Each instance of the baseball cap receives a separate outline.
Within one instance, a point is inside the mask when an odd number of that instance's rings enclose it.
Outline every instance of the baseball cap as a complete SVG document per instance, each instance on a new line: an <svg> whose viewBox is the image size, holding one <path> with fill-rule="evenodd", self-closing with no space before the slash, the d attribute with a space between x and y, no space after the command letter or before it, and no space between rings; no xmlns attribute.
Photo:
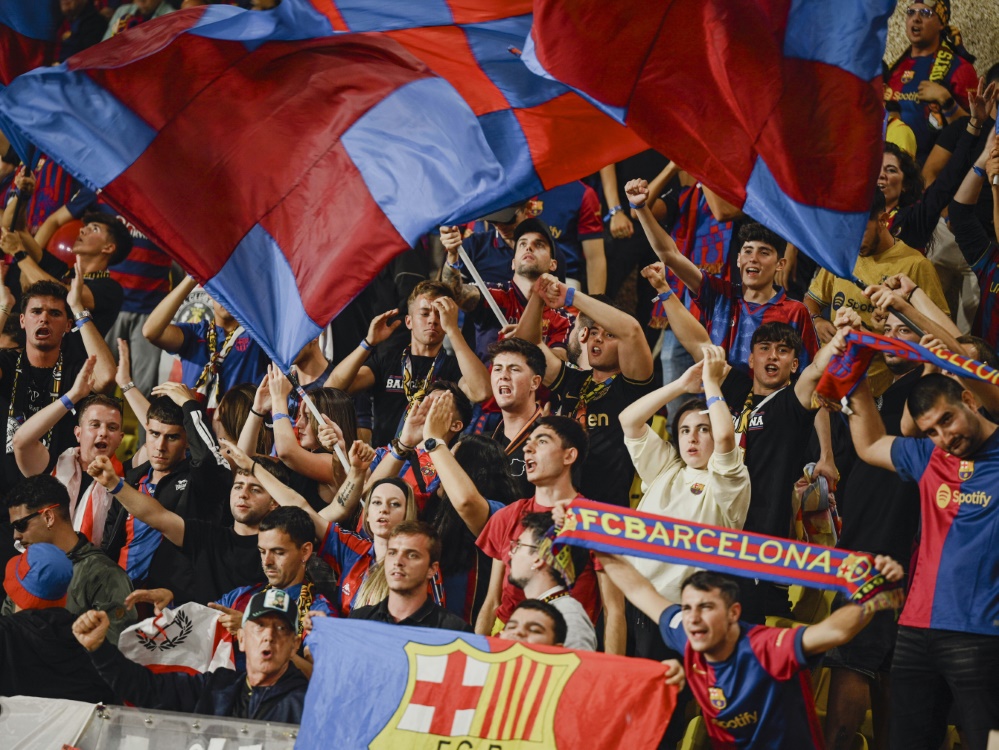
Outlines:
<svg viewBox="0 0 999 750"><path fill-rule="evenodd" d="M38 543L29 545L26 552L8 560L3 586L13 602L22 609L39 609L65 606L68 587L73 575L73 565L65 553L53 544L45 543Z"/></svg>
<svg viewBox="0 0 999 750"><path fill-rule="evenodd" d="M526 205L527 201L520 201L520 202L499 210L493 212L480 218L484 221L507 224L514 221L519 210Z"/></svg>
<svg viewBox="0 0 999 750"><path fill-rule="evenodd" d="M520 237L527 233L537 233L542 235L546 240L553 255L554 255L556 247L554 239L546 223L535 217L523 220L515 229L513 237L515 246Z"/></svg>
<svg viewBox="0 0 999 750"><path fill-rule="evenodd" d="M244 625L249 621L258 619L266 615L272 614L280 616L289 624L293 631L297 631L298 621L297 603L285 590L277 588L270 588L259 592L251 598L244 612L242 621Z"/></svg>

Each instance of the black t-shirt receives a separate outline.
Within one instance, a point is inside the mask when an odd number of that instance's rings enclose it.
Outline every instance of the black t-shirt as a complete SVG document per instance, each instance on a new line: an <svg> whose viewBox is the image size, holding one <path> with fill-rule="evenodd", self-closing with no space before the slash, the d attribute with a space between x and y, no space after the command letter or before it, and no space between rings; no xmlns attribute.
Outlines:
<svg viewBox="0 0 999 750"><path fill-rule="evenodd" d="M837 504L844 526L837 546L850 550L889 555L908 568L913 546L920 519L920 496L918 483L902 481L896 473L867 464L858 458L847 480L837 493ZM906 400L911 389L921 376L921 368L917 368L891 385L880 398L879 412L888 435L901 435L901 421Z"/></svg>
<svg viewBox="0 0 999 750"><path fill-rule="evenodd" d="M198 520L186 520L183 547L183 553L191 559L195 573L193 600L203 604L212 601L237 587L265 582L258 546L258 535L240 536L230 527L224 527Z"/></svg>
<svg viewBox="0 0 999 750"><path fill-rule="evenodd" d="M582 495L591 499L624 507L630 505L630 489L635 473L624 439L623 431L618 416L629 405L655 388L652 375L644 382L631 381L622 374L615 376L604 394L593 399L585 406L585 417L577 413L580 394L591 371L571 368L563 363L558 375L550 387L553 411L561 415L576 418L586 428L589 439L589 449L578 488Z"/></svg>
<svg viewBox="0 0 999 750"><path fill-rule="evenodd" d="M396 435L408 405L403 388L403 369L402 354L409 341L395 342L390 340L378 346L366 364L374 373L374 384L370 390L374 407L373 445L380 446L388 444ZM432 380L445 380L457 383L462 376L457 360L444 352L438 371ZM434 362L433 357L411 356L413 377L416 382L422 381L429 372Z"/></svg>
<svg viewBox="0 0 999 750"><path fill-rule="evenodd" d="M813 426L815 413L802 406L792 384L768 396L752 395L754 412L750 418L745 441L745 461L751 480L751 499L744 530L787 538L791 527L791 501L793 486L803 472L806 451ZM729 375L723 384L722 391L730 410L736 415L740 414L748 396L747 380Z"/></svg>
<svg viewBox="0 0 999 750"><path fill-rule="evenodd" d="M94 296L94 305L91 311L94 323L104 338L115 323L123 302L123 292L119 283L109 277L85 278L84 282ZM69 273L69 266L48 252L43 251L40 267L47 273L58 279L62 280Z"/></svg>
<svg viewBox="0 0 999 750"><path fill-rule="evenodd" d="M532 497L535 493L535 487L527 480L525 466L523 447L526 441L521 437L525 433L529 434L533 428L534 420L532 420L531 425L526 428L517 441L517 445L514 450L508 453L511 473L518 491L517 497ZM497 426L491 437L497 441L503 449L507 450L511 442L504 433L502 420Z"/></svg>
<svg viewBox="0 0 999 750"><path fill-rule="evenodd" d="M12 441L15 430L28 419L53 401L52 394L54 386L54 368L35 368L29 364L27 355L14 350L0 350L0 409L6 420L6 434L4 458L2 464L2 489L4 493L23 478L14 459ZM78 342L63 341L62 371L57 393L62 396L70 389L86 358L85 352ZM56 425L51 432L51 441L48 447L52 463L67 448L77 444L73 431L76 422L75 416L69 411ZM22 374L17 375L17 363L20 358ZM17 382L17 390L14 394L15 378ZM11 405L12 396L14 401L12 410Z"/></svg>

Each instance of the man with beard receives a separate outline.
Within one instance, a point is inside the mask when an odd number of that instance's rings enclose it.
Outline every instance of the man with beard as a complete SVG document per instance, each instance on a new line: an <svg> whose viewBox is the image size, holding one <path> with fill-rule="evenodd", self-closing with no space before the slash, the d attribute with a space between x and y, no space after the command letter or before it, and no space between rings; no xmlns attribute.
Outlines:
<svg viewBox="0 0 999 750"><path fill-rule="evenodd" d="M121 406L117 399L101 394L90 394L95 357L87 360L66 396L72 404L78 404L78 424L74 431L80 445L68 448L58 456L52 474L69 489L71 504L70 510L74 530L81 532L91 542L99 546L102 540L104 526L112 498L103 488L93 483L85 470L97 455L108 456L120 472L121 465L114 456L123 437ZM42 439L66 415L67 405L61 401L49 405L26 421L14 436L14 455L20 471L26 476L41 474L50 466L50 454Z"/></svg>
<svg viewBox="0 0 999 750"><path fill-rule="evenodd" d="M934 373L914 383L906 401L909 413L925 439L888 436L866 380L862 380L850 400L849 427L858 456L867 463L898 474L901 479L918 482L921 514L918 550L913 563L914 573L901 616L891 669L891 742L893 748L938 748L944 735L952 702L957 711L962 734L970 747L984 748L991 728L999 725L999 639L995 635L999 612L999 578L994 574L999 562L994 541L999 521L995 492L999 484L999 438L996 425L979 412L977 400L958 380ZM894 502L894 498L879 498L879 502Z"/></svg>
<svg viewBox="0 0 999 750"><path fill-rule="evenodd" d="M513 277L511 281L490 285L489 292L510 324L518 324L531 297L532 289L542 274L554 272L558 266L555 254L556 244L546 224L537 218L528 218L519 223L513 233L515 249L512 263ZM461 308L472 315L475 324L476 354L483 360L487 360L489 345L496 341L500 326L476 284L462 284L461 270L463 266L458 253L462 243L461 233L458 227L441 227L441 239L448 256L442 271L442 280L451 287ZM542 315L542 337L545 344L562 359L567 359L565 351L569 331L572 325L571 316L563 309L545 309Z"/></svg>

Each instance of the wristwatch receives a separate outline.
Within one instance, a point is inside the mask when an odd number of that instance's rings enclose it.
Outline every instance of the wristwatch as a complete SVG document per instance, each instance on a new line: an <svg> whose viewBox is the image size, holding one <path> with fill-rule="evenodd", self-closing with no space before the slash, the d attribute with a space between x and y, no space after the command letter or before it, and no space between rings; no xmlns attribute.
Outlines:
<svg viewBox="0 0 999 750"><path fill-rule="evenodd" d="M442 441L440 441L435 438L428 438L424 443L424 449L426 453L430 453L437 448L447 445Z"/></svg>

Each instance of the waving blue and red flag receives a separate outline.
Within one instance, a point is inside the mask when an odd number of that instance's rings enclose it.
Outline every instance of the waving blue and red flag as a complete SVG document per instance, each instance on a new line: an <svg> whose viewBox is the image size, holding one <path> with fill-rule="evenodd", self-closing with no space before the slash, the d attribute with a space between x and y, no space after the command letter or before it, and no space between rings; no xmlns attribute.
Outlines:
<svg viewBox="0 0 999 750"><path fill-rule="evenodd" d="M22 76L0 96L0 124L20 148L31 141L123 213L203 284L284 368L390 259L435 226L468 220L583 175L646 146L635 135L567 87L531 73L519 57L532 23L528 0L439 0L415 3L408 0L286 0L273 11L253 12L217 5L179 11L140 26L72 57L66 64Z"/></svg>
<svg viewBox="0 0 999 750"><path fill-rule="evenodd" d="M889 16L897 4L892 0L831 4L804 0L679 0L641 4L626 0L536 0L532 40L524 56L533 69L580 90L717 193L787 239L838 276L851 278L881 162L883 105L880 73Z"/></svg>
<svg viewBox="0 0 999 750"><path fill-rule="evenodd" d="M61 19L58 2L54 0L3 0L0 4L0 84L7 85L16 77L32 69L50 62L56 35Z"/></svg>
<svg viewBox="0 0 999 750"><path fill-rule="evenodd" d="M296 747L308 750L331 747L351 748L433 750L448 748L509 748L547 750L562 748L657 748L677 700L675 688L665 684L663 665L653 661L519 643L459 632L345 619L319 619L307 642L315 661Z"/></svg>

